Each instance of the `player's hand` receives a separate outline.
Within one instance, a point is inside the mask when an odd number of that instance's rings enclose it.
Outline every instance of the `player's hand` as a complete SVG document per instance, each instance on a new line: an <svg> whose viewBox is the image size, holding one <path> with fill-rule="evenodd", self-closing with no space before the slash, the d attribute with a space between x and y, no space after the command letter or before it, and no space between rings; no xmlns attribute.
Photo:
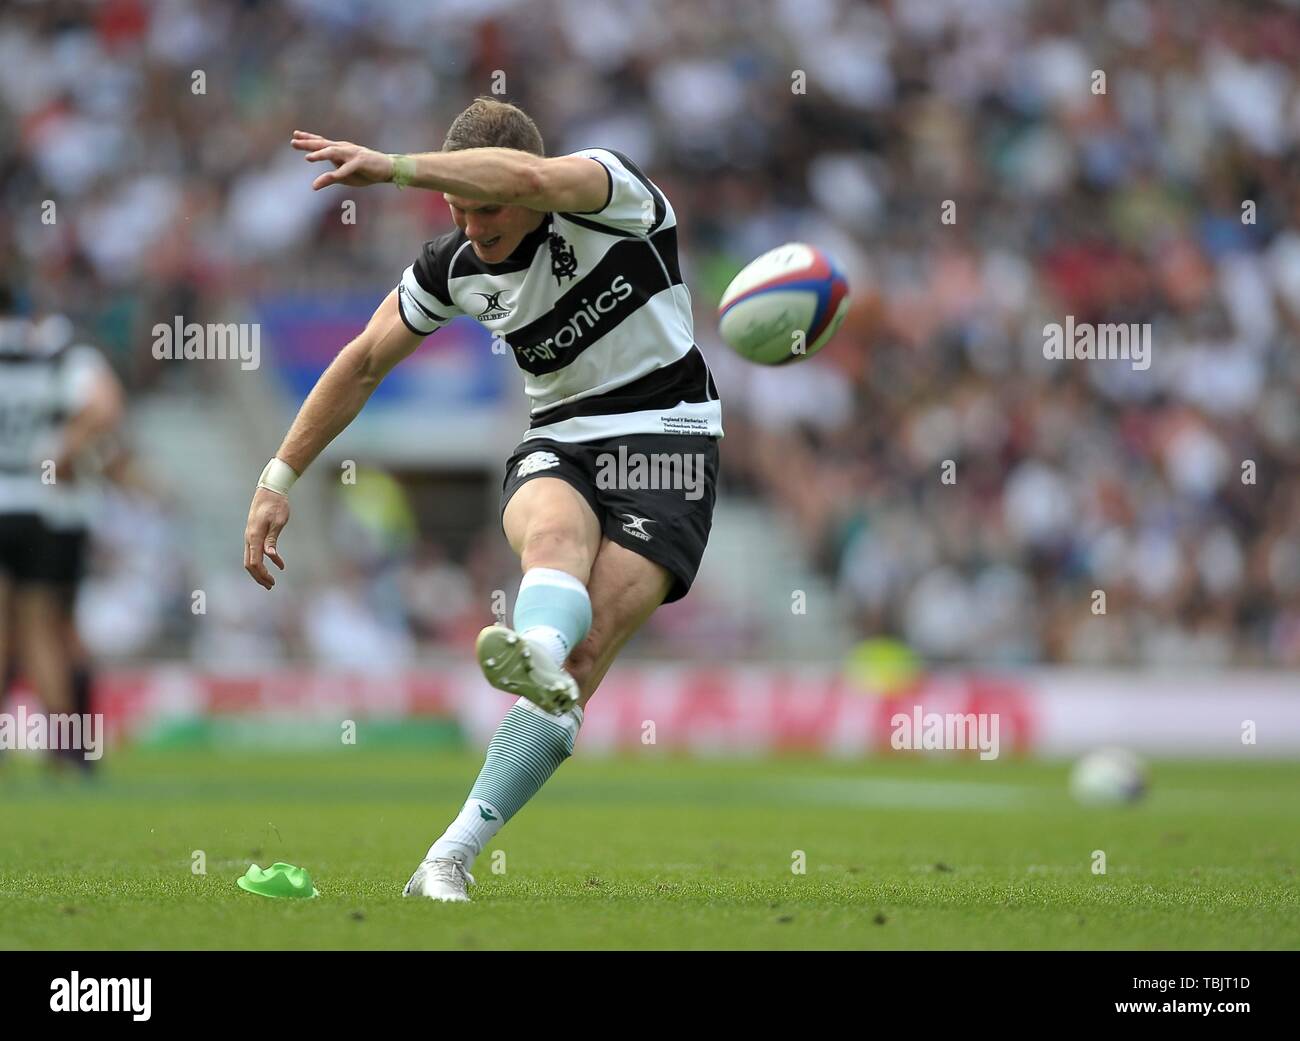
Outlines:
<svg viewBox="0 0 1300 1041"><path fill-rule="evenodd" d="M265 488L258 488L251 503L245 534L244 566L246 571L261 585L269 590L274 586L275 580L263 564L263 555L268 556L282 572L285 564L277 548L278 536L289 520L289 502L287 497Z"/></svg>
<svg viewBox="0 0 1300 1041"><path fill-rule="evenodd" d="M295 130L291 142L292 148L308 153L305 157L309 162L331 161L337 169L322 174L313 181L312 187L315 191L334 184L357 187L390 182L393 176L393 161L388 155L345 141L334 141L313 133Z"/></svg>

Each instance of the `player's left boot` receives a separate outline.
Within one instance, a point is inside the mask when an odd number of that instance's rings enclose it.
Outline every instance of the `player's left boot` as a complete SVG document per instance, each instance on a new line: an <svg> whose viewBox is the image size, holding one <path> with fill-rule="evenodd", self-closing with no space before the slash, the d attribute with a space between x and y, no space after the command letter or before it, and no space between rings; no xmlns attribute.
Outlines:
<svg viewBox="0 0 1300 1041"><path fill-rule="evenodd" d="M460 861L453 858L439 858L422 861L403 890L403 896L422 896L443 902L468 902L467 886L476 882Z"/></svg>
<svg viewBox="0 0 1300 1041"><path fill-rule="evenodd" d="M525 639L512 629L501 625L491 625L481 630L476 645L477 657L485 677L497 689L525 697L548 713L560 715L578 703L579 692L576 680L561 667L556 665L542 648Z"/></svg>

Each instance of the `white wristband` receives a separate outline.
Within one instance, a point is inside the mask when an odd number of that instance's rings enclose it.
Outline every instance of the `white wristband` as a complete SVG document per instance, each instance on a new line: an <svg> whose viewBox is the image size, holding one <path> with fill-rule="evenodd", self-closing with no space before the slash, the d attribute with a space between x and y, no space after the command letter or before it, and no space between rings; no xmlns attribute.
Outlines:
<svg viewBox="0 0 1300 1041"><path fill-rule="evenodd" d="M272 458L262 472L257 485L258 488L265 488L283 495L287 496L289 489L299 476L288 464L277 458Z"/></svg>

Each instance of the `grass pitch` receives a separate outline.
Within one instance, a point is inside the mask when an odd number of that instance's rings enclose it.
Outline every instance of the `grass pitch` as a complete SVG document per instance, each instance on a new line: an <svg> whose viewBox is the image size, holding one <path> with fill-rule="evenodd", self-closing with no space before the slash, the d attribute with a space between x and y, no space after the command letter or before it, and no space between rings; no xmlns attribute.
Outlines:
<svg viewBox="0 0 1300 1041"><path fill-rule="evenodd" d="M0 948L549 949L1103 948L1300 948L1300 763L1154 764L1152 795L1136 808L1085 811L1068 800L1065 764L891 757L858 763L799 760L704 762L668 759L570 760L477 862L470 906L401 898L400 890L426 849L458 809L482 760L477 753L352 747L317 754L111 751L93 782L51 776L32 761L0 762ZM301 904L245 894L234 882L249 864L280 860L309 868L322 897ZM196 851L203 851L207 875L192 872ZM1095 851L1105 852L1106 874L1094 874Z"/></svg>

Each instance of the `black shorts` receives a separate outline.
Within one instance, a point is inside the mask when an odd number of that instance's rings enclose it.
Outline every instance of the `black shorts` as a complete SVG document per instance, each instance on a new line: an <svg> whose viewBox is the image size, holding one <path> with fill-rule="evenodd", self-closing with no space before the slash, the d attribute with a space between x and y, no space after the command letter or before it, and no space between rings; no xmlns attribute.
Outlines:
<svg viewBox="0 0 1300 1041"><path fill-rule="evenodd" d="M72 592L84 577L89 536L86 528L56 529L47 527L45 547L46 563L44 569L48 581Z"/></svg>
<svg viewBox="0 0 1300 1041"><path fill-rule="evenodd" d="M716 437L698 435L635 434L576 444L539 438L520 443L506 464L501 504L502 519L510 498L525 483L535 477L558 477L573 486L589 503L606 538L664 567L674 580L664 603L682 599L692 586L708 541L716 495L719 454Z"/></svg>
<svg viewBox="0 0 1300 1041"><path fill-rule="evenodd" d="M51 528L37 514L23 513L19 514L0 514L0 574L17 584L43 584L74 587L83 575L87 535L84 529L59 530Z"/></svg>
<svg viewBox="0 0 1300 1041"><path fill-rule="evenodd" d="M15 583L30 583L43 580L45 527L37 514L0 513L0 575Z"/></svg>

